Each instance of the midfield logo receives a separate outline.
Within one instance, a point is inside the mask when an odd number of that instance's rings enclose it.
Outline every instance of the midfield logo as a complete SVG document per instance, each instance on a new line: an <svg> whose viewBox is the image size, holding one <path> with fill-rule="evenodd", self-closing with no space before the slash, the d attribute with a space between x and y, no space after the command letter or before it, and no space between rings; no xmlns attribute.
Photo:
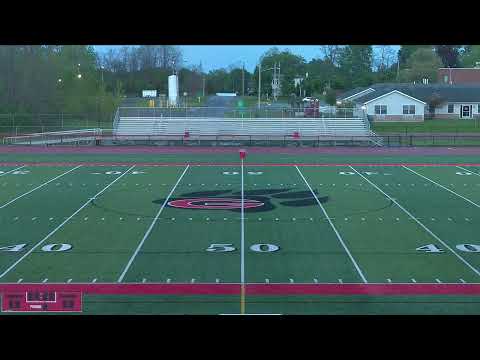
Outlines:
<svg viewBox="0 0 480 360"><path fill-rule="evenodd" d="M310 191L294 191L288 188L282 188L280 189L268 189L250 190L244 192L244 208L245 212L264 212L272 210L279 206L295 207L318 206L315 198ZM208 191L185 193L178 197L168 202L168 206L176 208L202 210L228 210L236 212L241 212L241 192L226 191L220 190L218 191ZM324 203L329 200L328 196L318 197L317 190L313 190L317 196L319 202ZM159 199L152 202L159 204L163 204L166 199Z"/></svg>

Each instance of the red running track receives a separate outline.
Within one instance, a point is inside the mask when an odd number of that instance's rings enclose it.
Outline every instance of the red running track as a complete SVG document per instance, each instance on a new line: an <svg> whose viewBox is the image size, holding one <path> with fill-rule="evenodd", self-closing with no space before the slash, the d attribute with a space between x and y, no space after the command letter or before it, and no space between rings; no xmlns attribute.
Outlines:
<svg viewBox="0 0 480 360"><path fill-rule="evenodd" d="M220 166L240 166L240 162L213 163L189 162L185 163L173 162L155 163L157 162L132 162L128 163L116 162L0 162L0 166L47 166L76 166L80 165L87 166L121 166L125 167L133 165L140 166L153 166L157 167L180 166L184 166L188 165L193 166L209 166L213 167ZM448 167L459 166L472 166L479 167L480 163L409 163L403 162L405 163L246 163L246 166L282 167L300 166L301 167L323 167L336 166L341 167L350 166L385 166L390 167L411 166L439 167L440 166Z"/></svg>
<svg viewBox="0 0 480 360"><path fill-rule="evenodd" d="M204 147L172 146L99 146L84 147L74 146L18 146L0 146L0 154L14 153L33 154L194 154L237 154L240 149L247 148L247 153L260 154L312 154L335 155L358 155L362 156L369 155L388 156L425 155L480 155L480 147L443 147L439 146L435 147L349 147L345 146L339 147L254 147Z"/></svg>
<svg viewBox="0 0 480 360"><path fill-rule="evenodd" d="M461 295L480 296L480 284L416 284L246 284L246 295L255 296L269 295L274 296L303 295L357 295L380 296L419 295ZM241 284L145 284L141 283L131 284L120 284L116 283L108 284L94 283L90 284L0 284L0 293L36 291L79 292L90 295L236 295L240 296L241 290Z"/></svg>

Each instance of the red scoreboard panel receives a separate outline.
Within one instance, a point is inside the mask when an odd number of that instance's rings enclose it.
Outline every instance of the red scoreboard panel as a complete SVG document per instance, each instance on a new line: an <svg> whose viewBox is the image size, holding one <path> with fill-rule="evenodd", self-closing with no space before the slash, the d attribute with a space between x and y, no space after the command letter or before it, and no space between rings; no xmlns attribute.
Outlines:
<svg viewBox="0 0 480 360"><path fill-rule="evenodd" d="M82 294L79 292L66 292L44 291L36 291L4 293L2 297L2 312L82 312Z"/></svg>

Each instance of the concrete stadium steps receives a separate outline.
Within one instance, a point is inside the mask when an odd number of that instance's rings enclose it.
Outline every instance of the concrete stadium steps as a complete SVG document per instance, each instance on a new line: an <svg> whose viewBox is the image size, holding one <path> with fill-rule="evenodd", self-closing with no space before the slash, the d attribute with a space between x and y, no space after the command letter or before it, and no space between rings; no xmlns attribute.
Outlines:
<svg viewBox="0 0 480 360"><path fill-rule="evenodd" d="M302 136L372 136L372 132L362 118L303 119L289 118L267 119L243 119L239 118L233 119L211 118L174 118L138 117L119 117L114 129L114 135L123 136L154 135L180 135L189 132L191 136L200 135L259 135L290 136L297 132Z"/></svg>

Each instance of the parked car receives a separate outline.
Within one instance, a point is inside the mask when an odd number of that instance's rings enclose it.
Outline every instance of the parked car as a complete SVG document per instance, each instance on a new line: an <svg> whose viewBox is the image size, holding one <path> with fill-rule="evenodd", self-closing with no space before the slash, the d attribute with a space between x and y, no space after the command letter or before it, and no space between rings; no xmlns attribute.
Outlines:
<svg viewBox="0 0 480 360"><path fill-rule="evenodd" d="M303 102L309 102L314 100L314 98L312 97L305 97L303 100Z"/></svg>

